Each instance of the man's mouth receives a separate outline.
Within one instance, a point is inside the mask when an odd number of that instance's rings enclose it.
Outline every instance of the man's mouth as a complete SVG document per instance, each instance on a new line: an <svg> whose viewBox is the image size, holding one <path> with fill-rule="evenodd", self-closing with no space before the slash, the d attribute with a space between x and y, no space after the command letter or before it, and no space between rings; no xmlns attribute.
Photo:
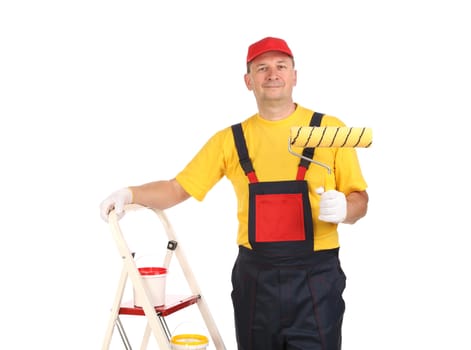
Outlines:
<svg viewBox="0 0 471 350"><path fill-rule="evenodd" d="M267 83L269 84L264 84L263 87L266 88L274 88L283 87L284 84L282 83Z"/></svg>

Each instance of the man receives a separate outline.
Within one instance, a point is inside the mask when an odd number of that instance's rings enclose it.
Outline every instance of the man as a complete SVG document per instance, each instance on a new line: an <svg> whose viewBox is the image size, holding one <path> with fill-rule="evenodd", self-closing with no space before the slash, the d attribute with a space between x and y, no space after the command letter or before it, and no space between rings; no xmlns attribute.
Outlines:
<svg viewBox="0 0 471 350"><path fill-rule="evenodd" d="M249 46L247 57L247 72L244 77L246 86L255 96L259 112L244 121L215 133L183 170L173 180L153 182L121 189L111 194L101 205L101 214L104 221L113 207L120 218L125 204L134 203L163 210L184 201L191 196L201 201L212 187L225 175L231 182L237 195L239 224L237 240L239 251L232 273L233 290L231 295L234 308L237 341L239 350L280 350L284 349L321 350L337 350L341 348L341 328L344 311L343 291L345 287L345 277L338 258L339 242L337 228L339 223L353 223L366 215L368 199L364 180L354 148L324 148L299 150L306 158L313 159L332 168L332 175L324 168L288 153L287 143L291 126L345 126L339 119L307 109L294 102L292 95L297 79L293 55L286 42L280 38L267 37ZM335 183L335 189L323 189L329 175L333 177L328 181Z"/></svg>

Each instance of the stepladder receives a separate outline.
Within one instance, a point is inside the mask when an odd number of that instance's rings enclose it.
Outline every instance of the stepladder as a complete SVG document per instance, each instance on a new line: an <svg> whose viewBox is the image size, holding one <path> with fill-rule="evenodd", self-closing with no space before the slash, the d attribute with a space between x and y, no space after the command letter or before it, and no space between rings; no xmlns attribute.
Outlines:
<svg viewBox="0 0 471 350"><path fill-rule="evenodd" d="M133 233L123 230L123 226L114 210L110 212L108 220L111 232L119 252L122 262L122 267L117 290L112 305L103 343L102 350L111 350L111 344L117 330L125 350L133 350L133 345L128 336L125 323L122 316L139 316L145 320L145 325L139 349L143 350L148 348L152 336L159 350L172 350L172 333L167 322L168 317L191 306L197 310L209 335L209 340L216 350L226 350L225 346L209 307L185 254L184 249L175 232L165 212L161 210L147 208L139 205L132 204L125 206L124 210L128 218L132 212L149 211L153 213L166 235L166 247L160 251L164 251L162 267L168 269L172 260L176 261L180 268L184 280L188 287L188 293L178 294L165 294L165 304L156 306L152 301L152 292L139 270L135 253L128 243L128 235ZM133 301L124 300L125 291L128 286L132 286L135 295L139 296L140 303L137 307Z"/></svg>

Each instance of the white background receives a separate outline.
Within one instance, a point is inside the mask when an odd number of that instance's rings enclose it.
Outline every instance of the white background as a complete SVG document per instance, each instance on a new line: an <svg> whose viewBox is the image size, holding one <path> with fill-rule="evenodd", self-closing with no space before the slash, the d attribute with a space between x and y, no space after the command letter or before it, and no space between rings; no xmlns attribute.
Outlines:
<svg viewBox="0 0 471 350"><path fill-rule="evenodd" d="M99 218L98 204L111 192L124 186L173 177L214 132L254 114L256 105L243 83L247 45L268 35L286 38L295 55L299 81L294 93L296 101L307 107L339 117L348 125L373 127L374 145L358 151L370 192L369 215L354 226L341 226L342 262L347 278L344 348L368 350L409 349L469 349L470 310L469 259L469 129L471 86L470 21L466 1L233 1L48 1L3 1L0 5L0 119L1 188L0 195L1 341L11 349L99 349L102 342L122 263L107 225ZM236 251L235 199L227 180L223 179L201 204L192 199L166 212L179 236L229 350L235 349L230 290L230 272ZM201 326L195 315L175 316L171 329L186 321ZM141 335L137 318L129 319L129 328ZM155 244L157 254L165 247Z"/></svg>

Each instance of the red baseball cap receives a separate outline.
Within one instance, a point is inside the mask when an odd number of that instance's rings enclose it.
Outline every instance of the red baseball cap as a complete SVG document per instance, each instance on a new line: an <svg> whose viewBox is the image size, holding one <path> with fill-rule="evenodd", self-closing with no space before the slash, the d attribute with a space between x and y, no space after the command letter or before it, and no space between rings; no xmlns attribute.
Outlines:
<svg viewBox="0 0 471 350"><path fill-rule="evenodd" d="M247 63L251 62L254 59L258 56L264 53L271 51L278 51L286 54L293 57L291 50L283 39L272 37L268 37L256 42L249 46L248 50L247 59Z"/></svg>

